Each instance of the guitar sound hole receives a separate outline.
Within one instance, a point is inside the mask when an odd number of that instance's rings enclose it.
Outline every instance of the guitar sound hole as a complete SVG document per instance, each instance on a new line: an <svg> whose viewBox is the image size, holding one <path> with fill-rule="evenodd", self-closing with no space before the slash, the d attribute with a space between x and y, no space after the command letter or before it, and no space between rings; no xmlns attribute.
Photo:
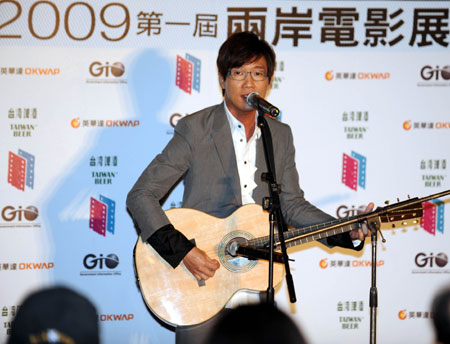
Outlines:
<svg viewBox="0 0 450 344"><path fill-rule="evenodd" d="M257 264L257 260L251 260L245 257L239 256L237 255L236 251L239 244L245 244L252 238L251 234L244 232L233 232L224 237L219 246L218 254L221 262L223 266L230 271L235 272L245 272L251 269Z"/></svg>
<svg viewBox="0 0 450 344"><path fill-rule="evenodd" d="M227 254L231 256L229 257L228 258L228 262L235 267L240 268L247 266L249 263L249 259L240 255L239 257L236 251L239 245L242 244L246 244L248 240L242 237L236 237L229 242L227 246Z"/></svg>

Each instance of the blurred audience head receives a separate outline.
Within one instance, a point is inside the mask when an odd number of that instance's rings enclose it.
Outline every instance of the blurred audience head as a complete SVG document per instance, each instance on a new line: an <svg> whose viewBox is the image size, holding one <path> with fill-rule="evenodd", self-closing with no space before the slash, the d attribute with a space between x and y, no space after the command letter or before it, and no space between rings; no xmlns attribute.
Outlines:
<svg viewBox="0 0 450 344"><path fill-rule="evenodd" d="M19 308L11 326L11 333L8 344L18 344L27 343L31 344L48 343L79 344L99 344L99 329L97 312L94 306L87 298L72 290L65 287L55 287L44 289L34 292L25 298L22 304Z"/></svg>
<svg viewBox="0 0 450 344"><path fill-rule="evenodd" d="M266 304L254 304L241 306L231 310L222 317L213 328L205 344L267 344L273 343L294 344L301 344L306 343L301 334L299 329L290 317L286 314L272 305Z"/></svg>
<svg viewBox="0 0 450 344"><path fill-rule="evenodd" d="M431 310L433 314L433 322L435 330L437 342L444 344L450 344L450 286L447 287L439 291L435 296L432 303Z"/></svg>

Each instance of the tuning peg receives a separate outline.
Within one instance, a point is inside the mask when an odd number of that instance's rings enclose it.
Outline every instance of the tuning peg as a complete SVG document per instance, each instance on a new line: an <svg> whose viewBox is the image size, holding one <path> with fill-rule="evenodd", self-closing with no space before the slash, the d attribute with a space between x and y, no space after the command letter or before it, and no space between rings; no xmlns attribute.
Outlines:
<svg viewBox="0 0 450 344"><path fill-rule="evenodd" d="M411 199L410 195L408 193L408 199Z"/></svg>
<svg viewBox="0 0 450 344"><path fill-rule="evenodd" d="M389 200L386 200L384 203L387 205L389 205Z"/></svg>
<svg viewBox="0 0 450 344"><path fill-rule="evenodd" d="M400 202L400 200L397 196L397 202Z"/></svg>

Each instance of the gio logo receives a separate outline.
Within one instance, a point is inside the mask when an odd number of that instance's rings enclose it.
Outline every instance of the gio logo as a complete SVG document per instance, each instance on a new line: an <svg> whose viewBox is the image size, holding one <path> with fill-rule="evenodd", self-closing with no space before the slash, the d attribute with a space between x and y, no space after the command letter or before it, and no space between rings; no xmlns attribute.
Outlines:
<svg viewBox="0 0 450 344"><path fill-rule="evenodd" d="M100 199L98 200L92 197L90 199L90 210L89 227L95 232L101 235L106 236L106 231L111 232L109 233L114 234L115 226L115 201L112 200L100 194Z"/></svg>
<svg viewBox="0 0 450 344"><path fill-rule="evenodd" d="M34 206L28 206L24 209L22 209L22 206L18 206L18 210L12 206L5 206L2 211L1 214L2 219L9 222L13 221L17 219L17 221L23 221L23 217L24 218L29 221L33 221L37 218L39 213L37 208Z"/></svg>
<svg viewBox="0 0 450 344"><path fill-rule="evenodd" d="M436 255L435 257L433 253L431 253L427 256L425 253L421 252L415 256L415 262L416 266L422 268L426 267L433 268L435 264L438 267L442 268L446 266L448 262L448 258L446 254L441 252Z"/></svg>
<svg viewBox="0 0 450 344"><path fill-rule="evenodd" d="M89 66L89 71L92 76L97 77L103 76L109 78L110 74L115 77L119 77L123 75L125 71L125 69L124 65L120 62L116 62L111 65L107 62L103 64L101 62L95 61Z"/></svg>
<svg viewBox="0 0 450 344"><path fill-rule="evenodd" d="M444 221L445 203L439 199L436 199L422 203L423 209L423 215L421 219L420 225L424 230L433 235L435 235L436 231L444 233Z"/></svg>
<svg viewBox="0 0 450 344"><path fill-rule="evenodd" d="M10 205L6 205L1 211L1 219L6 222L0 224L0 228L24 228L41 227L40 223L34 221L38 218L39 214L38 208L34 206L29 206L25 207L19 206L15 207Z"/></svg>
<svg viewBox="0 0 450 344"><path fill-rule="evenodd" d="M176 75L176 85L181 89L187 93L191 94L193 88L196 92L200 92L200 78L201 64L201 60L189 54L186 54L185 59L177 54Z"/></svg>
<svg viewBox="0 0 450 344"><path fill-rule="evenodd" d="M97 256L93 254L89 254L84 257L83 262L84 267L89 270L96 269L94 268L103 269L105 266L109 269L113 269L117 267L119 263L119 259L117 255L115 254L109 254L105 257L104 258L102 253L97 258Z"/></svg>
<svg viewBox="0 0 450 344"><path fill-rule="evenodd" d="M441 68L437 65L434 69L432 66L426 65L421 69L420 74L423 80L450 80L450 65L447 65Z"/></svg>
<svg viewBox="0 0 450 344"><path fill-rule="evenodd" d="M342 183L351 189L356 191L358 186L365 189L366 185L366 167L367 161L366 157L353 151L352 151L350 156L344 153L343 155L342 174Z"/></svg>
<svg viewBox="0 0 450 344"><path fill-rule="evenodd" d="M20 190L25 191L25 185L32 189L34 188L34 180L35 160L35 156L23 150L19 149L18 154L16 154L10 151L8 159L8 183Z"/></svg>
<svg viewBox="0 0 450 344"><path fill-rule="evenodd" d="M345 205L342 205L337 208L336 214L339 219L352 216L363 214L366 207L365 205L362 205L357 208L353 205L349 207Z"/></svg>

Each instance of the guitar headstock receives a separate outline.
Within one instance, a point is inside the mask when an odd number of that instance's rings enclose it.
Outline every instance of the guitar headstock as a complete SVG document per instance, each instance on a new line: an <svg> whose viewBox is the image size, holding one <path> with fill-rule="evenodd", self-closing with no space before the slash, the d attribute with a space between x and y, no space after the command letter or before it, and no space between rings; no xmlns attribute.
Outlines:
<svg viewBox="0 0 450 344"><path fill-rule="evenodd" d="M422 204L407 204L411 201L404 201L382 208L381 209L380 220L384 228L392 228L409 226L413 225L417 225L420 223L420 219L423 215L423 209Z"/></svg>

